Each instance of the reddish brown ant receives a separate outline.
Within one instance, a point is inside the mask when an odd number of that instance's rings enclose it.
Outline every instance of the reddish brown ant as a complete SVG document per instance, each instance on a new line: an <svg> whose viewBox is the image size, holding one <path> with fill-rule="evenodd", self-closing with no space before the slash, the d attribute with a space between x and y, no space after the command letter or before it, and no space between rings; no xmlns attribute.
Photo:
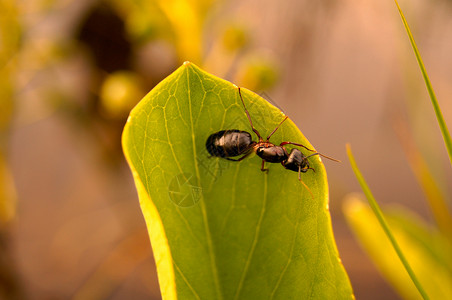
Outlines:
<svg viewBox="0 0 452 300"><path fill-rule="evenodd" d="M240 87L237 87L241 101L244 107L248 119L253 131L258 137L258 142L253 141L250 133L234 129L232 130L223 130L210 135L206 142L206 148L210 155L227 159L233 161L240 161L254 152L262 159L261 171L269 171L265 167L265 162L274 163L281 163L284 168L297 172L299 181L303 183L301 179L301 173L305 173L310 169L315 171L309 164L308 158L315 155L319 155L328 159L339 162L339 161L308 148L302 144L285 141L278 145L269 142L270 138L288 117L286 116L272 132L264 140L257 129L253 125L250 115L243 100ZM289 153L284 146L289 144L302 147L311 152L316 152L306 156L298 148L293 148ZM239 159L230 158L242 155Z"/></svg>

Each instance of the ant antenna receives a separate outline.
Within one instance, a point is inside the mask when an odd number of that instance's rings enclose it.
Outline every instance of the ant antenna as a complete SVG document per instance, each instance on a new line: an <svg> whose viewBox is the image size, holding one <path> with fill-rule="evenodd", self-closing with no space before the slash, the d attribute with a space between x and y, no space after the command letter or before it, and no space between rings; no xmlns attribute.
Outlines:
<svg viewBox="0 0 452 300"><path fill-rule="evenodd" d="M254 126L252 122L251 118L243 100L241 92L241 88L235 85L234 85L238 90L241 101L243 105L248 119L251 125L253 131L255 132L261 142L263 140L260 134L256 128Z"/></svg>
<svg viewBox="0 0 452 300"><path fill-rule="evenodd" d="M342 162L339 160L331 157L317 152L317 153L312 154L307 157L314 155L318 155L333 161L338 162Z"/></svg>
<svg viewBox="0 0 452 300"><path fill-rule="evenodd" d="M310 149L305 146L301 144L290 142L283 142L279 145L282 146L289 144L302 147L309 151L314 152L316 151L311 149ZM318 155L333 161L337 162L341 162L341 161L323 154L318 152L315 153L308 156L309 157L314 155Z"/></svg>
<svg viewBox="0 0 452 300"><path fill-rule="evenodd" d="M337 162L341 162L341 161L328 156L322 154L318 152L317 152L315 153L314 153L310 155L306 156L306 159L312 156L317 155L321 156L330 160Z"/></svg>
<svg viewBox="0 0 452 300"><path fill-rule="evenodd" d="M268 142L270 138L276 131L287 118L288 120L288 116L286 116L275 129L271 132L267 138L267 140Z"/></svg>

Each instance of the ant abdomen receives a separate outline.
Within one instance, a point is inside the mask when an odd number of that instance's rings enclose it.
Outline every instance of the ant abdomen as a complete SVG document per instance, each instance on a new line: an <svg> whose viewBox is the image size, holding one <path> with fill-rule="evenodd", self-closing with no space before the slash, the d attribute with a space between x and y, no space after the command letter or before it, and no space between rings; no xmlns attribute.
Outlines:
<svg viewBox="0 0 452 300"><path fill-rule="evenodd" d="M233 130L223 130L213 134L209 136L206 142L206 148L210 155L223 158L227 158L241 155L249 151L253 143L251 135L247 131Z"/></svg>

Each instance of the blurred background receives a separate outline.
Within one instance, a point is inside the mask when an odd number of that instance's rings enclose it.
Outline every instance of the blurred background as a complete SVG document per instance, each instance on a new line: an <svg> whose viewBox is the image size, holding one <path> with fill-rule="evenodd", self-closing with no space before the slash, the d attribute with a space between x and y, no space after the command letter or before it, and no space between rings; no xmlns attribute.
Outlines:
<svg viewBox="0 0 452 300"><path fill-rule="evenodd" d="M0 0L0 295L0 299L160 299L154 262L132 177L121 152L120 135L129 111L149 90L188 59L211 73L262 94L280 107L295 122L317 150L342 160L341 164L326 161L330 187L330 208L336 240L343 263L349 275L357 299L400 299L382 277L355 240L347 226L342 211L342 203L349 193L360 191L345 154L345 143L350 142L357 160L377 199L382 204L399 203L416 212L428 222L432 222L431 214L404 152L415 147L424 157L438 184L450 201L452 174L440 132L416 61L395 5L392 1L312 0L287 1L247 0L240 1L186 0L123 1L65 0ZM452 0L407 0L400 2L416 39L447 123L452 127Z"/></svg>

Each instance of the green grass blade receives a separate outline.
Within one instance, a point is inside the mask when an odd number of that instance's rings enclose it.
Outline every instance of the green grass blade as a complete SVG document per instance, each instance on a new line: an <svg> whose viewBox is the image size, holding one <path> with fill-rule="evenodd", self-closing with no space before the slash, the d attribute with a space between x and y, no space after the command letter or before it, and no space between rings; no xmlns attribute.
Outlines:
<svg viewBox="0 0 452 300"><path fill-rule="evenodd" d="M408 35L411 44L422 73L433 107L436 115L443 138L445 142L451 164L452 164L452 140L448 129L444 119L433 89L424 65L420 54L417 47L410 29L397 0L394 0Z"/></svg>
<svg viewBox="0 0 452 300"><path fill-rule="evenodd" d="M404 255L392 233L378 204L375 199L359 169L352 153L350 145L347 144L347 154L350 161L351 166L364 193L372 209L385 233L391 243L399 258L419 292L424 299L429 299L428 295L425 292Z"/></svg>

